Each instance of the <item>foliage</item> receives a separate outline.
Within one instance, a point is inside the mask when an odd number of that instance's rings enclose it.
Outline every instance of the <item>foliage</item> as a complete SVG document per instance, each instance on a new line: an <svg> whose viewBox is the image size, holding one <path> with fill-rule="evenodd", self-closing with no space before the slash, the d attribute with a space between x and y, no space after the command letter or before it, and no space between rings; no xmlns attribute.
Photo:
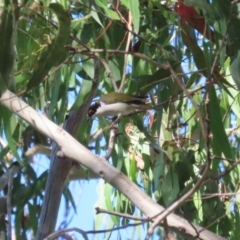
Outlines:
<svg viewBox="0 0 240 240"><path fill-rule="evenodd" d="M91 90L92 83L95 79L95 63L98 62L98 89L95 99L106 93L121 90L125 93L147 95L155 109L120 119L118 126L118 134L111 156L111 163L138 185L159 204L167 207L194 186L198 179L205 178L192 197L179 206L175 212L189 221L200 225L223 237L239 240L239 234L236 226L239 222L238 194L239 190L239 114L240 101L239 94L240 85L239 62L240 51L239 38L240 32L235 30L239 25L239 4L231 4L230 0L214 0L210 3L206 0L186 0L185 4L196 7L194 14L202 13L205 19L204 24L209 26L214 33L214 40L209 40L193 28L192 19L181 20L181 14L174 11L174 1L141 1L133 0L109 1L105 0L91 1L60 1L57 5L46 1L37 4L32 1L26 1L19 7L15 35L16 60L14 70L14 92L35 109L47 115L51 120L59 125L63 123L67 114L82 105ZM24 236L31 229L35 235L37 228L37 222L28 219L38 219L46 181L47 172L38 177L27 153L34 146L51 146L51 141L5 108L0 106L1 138L8 142L7 147L2 144L1 161L2 172L14 159L20 162L22 169L14 180L12 203L14 207L16 234ZM77 136L78 140L88 146L91 136L91 130L103 129L101 135L90 145L94 147L94 153L103 155L109 150L107 145L110 140L110 130L111 120L102 118L83 122ZM138 212L135 206L124 196L106 183L100 181L98 206L111 210L132 215ZM110 217L107 226L103 224L105 215L96 215L95 228L101 229L128 224L127 220L114 216ZM0 48L0 62L11 66L12 61L3 44ZM1 70L0 83L10 75L8 67ZM64 193L67 200L72 202L72 197L66 185ZM10 41L12 28L2 37L6 42ZM7 5L2 16L9 14L10 9ZM2 21L0 30L8 24ZM209 164L209 168L205 176L203 171ZM10 151L15 158L7 157ZM139 232L143 230L142 226L137 226ZM4 53L8 62L3 62ZM163 231L159 230L158 234L163 235ZM5 18L11 22L13 18ZM28 215L22 210L27 209Z"/></svg>

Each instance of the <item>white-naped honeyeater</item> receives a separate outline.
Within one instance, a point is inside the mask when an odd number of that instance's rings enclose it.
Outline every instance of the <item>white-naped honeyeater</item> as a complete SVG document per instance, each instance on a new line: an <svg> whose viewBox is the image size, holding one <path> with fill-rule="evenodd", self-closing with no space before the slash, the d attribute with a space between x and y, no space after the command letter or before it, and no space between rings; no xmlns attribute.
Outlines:
<svg viewBox="0 0 240 240"><path fill-rule="evenodd" d="M146 103L148 98L147 96L140 96L121 93L112 92L101 96L100 99L90 106L89 110L88 111L88 117L91 118L100 117L117 116L118 118L122 116L126 116L137 112L143 110L147 110L151 107Z"/></svg>

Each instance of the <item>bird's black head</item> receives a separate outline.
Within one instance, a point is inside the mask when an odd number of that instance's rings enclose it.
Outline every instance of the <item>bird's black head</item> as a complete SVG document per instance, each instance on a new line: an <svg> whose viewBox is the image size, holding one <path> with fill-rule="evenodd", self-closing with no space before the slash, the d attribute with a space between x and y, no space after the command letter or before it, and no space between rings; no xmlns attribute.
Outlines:
<svg viewBox="0 0 240 240"><path fill-rule="evenodd" d="M97 110L100 106L100 103L98 102L96 102L90 106L88 110L88 115L87 113L88 118L90 118L95 114Z"/></svg>

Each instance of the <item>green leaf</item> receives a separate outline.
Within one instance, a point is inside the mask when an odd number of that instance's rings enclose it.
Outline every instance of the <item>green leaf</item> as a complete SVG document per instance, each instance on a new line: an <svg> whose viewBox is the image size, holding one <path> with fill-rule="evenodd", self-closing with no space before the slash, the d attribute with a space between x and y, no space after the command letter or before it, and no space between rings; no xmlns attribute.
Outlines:
<svg viewBox="0 0 240 240"><path fill-rule="evenodd" d="M90 92L92 85L92 81L86 80L82 80L81 90L80 91L77 97L77 98L69 111L71 111L78 108L78 107L82 105L82 104L86 98L88 93Z"/></svg>
<svg viewBox="0 0 240 240"><path fill-rule="evenodd" d="M102 23L101 22L101 21L94 6L92 4L92 7L91 14L93 18L100 26L104 28Z"/></svg>
<svg viewBox="0 0 240 240"><path fill-rule="evenodd" d="M88 146L90 138L90 135L92 127L92 121L89 121L89 119L87 119L87 115L80 124L79 129L78 127L77 140L83 144L84 146ZM97 147L97 144L96 145Z"/></svg>
<svg viewBox="0 0 240 240"><path fill-rule="evenodd" d="M164 175L164 171L166 167L164 160L164 156L163 152L160 152L160 153L157 157L154 168L153 175L153 183L155 195L158 198L160 198L160 195L158 190L160 186L161 182L160 180Z"/></svg>
<svg viewBox="0 0 240 240"><path fill-rule="evenodd" d="M238 90L234 88L229 88L228 90L231 94L230 96L228 93L227 97L228 96L229 105L231 106L231 109L238 118L240 118L240 111L239 113L240 105L240 95ZM230 67L227 67L226 72L227 80L229 84L234 85L234 81L230 73L231 70Z"/></svg>
<svg viewBox="0 0 240 240"><path fill-rule="evenodd" d="M57 16L59 23L58 29L58 33L56 37L52 39L51 43L49 44L42 50L36 63L32 74L27 85L28 90L39 85L52 67L60 65L65 59L67 55L67 51L65 45L69 43L70 29L71 22L70 17L67 11L65 11L61 5L57 3L50 3L49 7Z"/></svg>
<svg viewBox="0 0 240 240"><path fill-rule="evenodd" d="M4 107L5 106L0 105L0 113L5 113L0 115L2 115L2 117L4 126L4 130L9 147L14 155L21 164L22 161L17 151L17 144L14 139L13 137L13 133L15 129L17 126L16 118L12 113L11 111Z"/></svg>
<svg viewBox="0 0 240 240"><path fill-rule="evenodd" d="M119 67L117 59L113 59L108 62L111 73L112 74L114 79L116 80L114 81L119 81L121 79L120 66Z"/></svg>
<svg viewBox="0 0 240 240"><path fill-rule="evenodd" d="M134 28L134 32L137 33L139 32L140 20L139 2L139 0L128 0L129 2L129 8L132 15L132 17Z"/></svg>
<svg viewBox="0 0 240 240"><path fill-rule="evenodd" d="M105 198L105 203L108 210L113 211L114 211L114 208L112 202L113 198L112 200L112 194L113 196L112 191L113 189L111 185L107 184L106 185L104 190ZM113 215L110 216L112 217L110 217L112 221L115 225L118 225L118 217L117 217Z"/></svg>
<svg viewBox="0 0 240 240"><path fill-rule="evenodd" d="M94 79L94 59L90 59L86 60L86 57L83 56L82 58L83 60L82 67L86 73L90 78L90 79ZM87 61L84 61L85 60Z"/></svg>
<svg viewBox="0 0 240 240"><path fill-rule="evenodd" d="M121 0L122 3L130 10L132 17L134 28L134 32L137 33L138 33L140 24L140 17L139 4L139 0Z"/></svg>
<svg viewBox="0 0 240 240"><path fill-rule="evenodd" d="M141 75L137 77L137 86L136 93L140 94L141 95L145 95L157 85L162 83L168 85L170 84L169 78L171 74L170 74L169 70L168 70L161 68L151 75ZM166 83L163 83L164 82Z"/></svg>
<svg viewBox="0 0 240 240"><path fill-rule="evenodd" d="M231 58L230 71L233 79L239 90L240 90L240 51L239 51L232 57Z"/></svg>
<svg viewBox="0 0 240 240"><path fill-rule="evenodd" d="M10 149L9 145L7 146L2 149L1 150L0 155L0 159L4 159L7 154L9 153Z"/></svg>
<svg viewBox="0 0 240 240"><path fill-rule="evenodd" d="M12 74L13 66L15 57L14 50L13 42L14 26L15 24L13 14L14 16L14 12L12 7L9 6L4 8L2 6L0 13L1 18L0 23L0 34L1 38L0 51L0 86L1 84L0 94L4 92L7 88L7 87L11 86Z"/></svg>
<svg viewBox="0 0 240 240"><path fill-rule="evenodd" d="M38 216L37 218L38 214L38 206L34 204L32 204L28 202L27 207L28 205L29 215L29 219L31 219L31 227L33 230L35 234L36 234L38 227Z"/></svg>
<svg viewBox="0 0 240 240"><path fill-rule="evenodd" d="M119 20L120 20L120 19L117 13L114 11L108 8L107 9L107 4L106 0L103 4L101 0L95 0L95 3L100 7L104 9L105 13L110 19Z"/></svg>
<svg viewBox="0 0 240 240"><path fill-rule="evenodd" d="M56 74L58 75L54 77L55 84L54 82L52 89L51 87L51 96L50 101L51 103L49 108L49 112L48 113L50 117L52 116L53 112L57 105L60 88L61 84L62 84L61 77L61 72L59 72Z"/></svg>
<svg viewBox="0 0 240 240"><path fill-rule="evenodd" d="M76 215L77 211L74 199L72 193L69 188L69 186L66 186L64 189L63 194L66 199L67 205L66 209L68 206L69 208L68 203L69 202L70 202L72 207L73 207L73 209Z"/></svg>
<svg viewBox="0 0 240 240"><path fill-rule="evenodd" d="M220 113L219 102L216 95L216 92L213 86L212 86L210 90L209 114L209 118L211 131L213 135L213 149L215 154L219 156L221 156L221 152L222 153L224 154L226 158L235 159L228 139L226 134L222 120L222 117Z"/></svg>
<svg viewBox="0 0 240 240"><path fill-rule="evenodd" d="M193 200L194 204L198 211L198 217L200 221L203 221L203 213L202 204L201 195L200 191L196 191L193 196Z"/></svg>
<svg viewBox="0 0 240 240"><path fill-rule="evenodd" d="M176 173L175 173L170 169L166 175L164 181L164 183L162 187L162 194L165 205L167 206L173 202L176 198L179 192L179 190L178 177Z"/></svg>
<svg viewBox="0 0 240 240"><path fill-rule="evenodd" d="M130 177L132 181L136 183L137 181L136 177L137 175L137 171L135 157L134 155L133 159L130 160Z"/></svg>

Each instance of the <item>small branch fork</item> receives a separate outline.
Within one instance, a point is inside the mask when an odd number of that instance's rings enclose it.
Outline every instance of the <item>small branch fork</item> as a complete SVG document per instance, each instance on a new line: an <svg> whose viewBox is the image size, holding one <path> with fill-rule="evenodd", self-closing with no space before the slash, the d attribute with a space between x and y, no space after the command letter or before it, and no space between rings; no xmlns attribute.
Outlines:
<svg viewBox="0 0 240 240"><path fill-rule="evenodd" d="M108 150L107 154L102 158L105 158L106 160L110 160L109 159L111 156L112 152L114 148L115 143L115 139L117 135L117 127L114 125L113 125L110 130L110 133L108 146Z"/></svg>
<svg viewBox="0 0 240 240"><path fill-rule="evenodd" d="M105 213L119 217L122 217L134 220L138 220L142 222L138 223L124 225L120 227L116 227L114 228L96 231L85 231L78 228L68 228L62 229L51 234L43 240L52 240L67 233L68 232L74 231L80 233L85 240L87 240L89 239L87 235L88 234L93 234L104 233L109 232L116 231L127 228L128 227L135 227L143 224L146 222L152 221L156 216L156 215L150 218L148 217L135 217L131 215L119 213L103 209L97 207L96 210L96 214ZM167 223L166 222L164 223L165 229L169 227L166 226ZM175 240L175 238L168 238L170 237L166 238L170 240ZM171 236L171 233L170 235L168 231L168 236Z"/></svg>

